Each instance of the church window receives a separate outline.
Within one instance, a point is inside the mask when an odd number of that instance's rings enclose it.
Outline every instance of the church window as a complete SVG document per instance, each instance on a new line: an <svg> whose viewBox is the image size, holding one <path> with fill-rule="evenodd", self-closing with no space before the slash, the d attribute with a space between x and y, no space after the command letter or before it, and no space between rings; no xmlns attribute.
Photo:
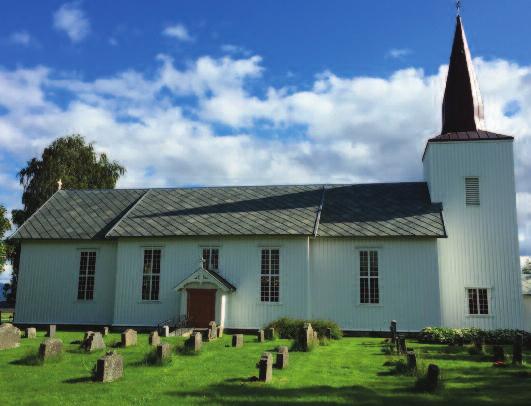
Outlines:
<svg viewBox="0 0 531 406"><path fill-rule="evenodd" d="M379 274L378 251L374 250L359 250L360 294L360 303L365 304L379 304Z"/></svg>
<svg viewBox="0 0 531 406"><path fill-rule="evenodd" d="M489 315L489 310L488 289L484 288L467 288L468 307L470 315Z"/></svg>
<svg viewBox="0 0 531 406"><path fill-rule="evenodd" d="M279 273L280 269L279 264L279 260L280 254L279 249L273 249L265 248L261 250L261 290L260 297L262 302L279 302Z"/></svg>
<svg viewBox="0 0 531 406"><path fill-rule="evenodd" d="M142 300L159 300L160 275L161 249L150 249L144 249L143 273L142 288Z"/></svg>
<svg viewBox="0 0 531 406"><path fill-rule="evenodd" d="M203 248L202 251L202 256L204 263L204 267L209 270L217 272L219 267L219 248Z"/></svg>
<svg viewBox="0 0 531 406"><path fill-rule="evenodd" d="M95 275L96 267L96 251L81 251L80 256L79 276L78 283L78 294L77 296L78 300L93 300L94 292Z"/></svg>

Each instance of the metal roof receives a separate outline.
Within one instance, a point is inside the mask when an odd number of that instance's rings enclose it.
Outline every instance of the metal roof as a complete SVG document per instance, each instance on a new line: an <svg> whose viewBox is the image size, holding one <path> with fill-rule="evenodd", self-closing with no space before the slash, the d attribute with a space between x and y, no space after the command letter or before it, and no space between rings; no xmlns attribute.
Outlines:
<svg viewBox="0 0 531 406"><path fill-rule="evenodd" d="M118 190L62 190L56 193L14 234L13 239L95 239L129 237L272 235L293 235L341 237L446 237L440 204L431 204L426 182L398 183L343 185L261 186Z"/></svg>
<svg viewBox="0 0 531 406"><path fill-rule="evenodd" d="M468 131L450 132L439 135L429 139L429 142L441 142L464 141L472 141L495 140L510 140L514 139L513 137L488 131L480 130L474 130L472 131Z"/></svg>

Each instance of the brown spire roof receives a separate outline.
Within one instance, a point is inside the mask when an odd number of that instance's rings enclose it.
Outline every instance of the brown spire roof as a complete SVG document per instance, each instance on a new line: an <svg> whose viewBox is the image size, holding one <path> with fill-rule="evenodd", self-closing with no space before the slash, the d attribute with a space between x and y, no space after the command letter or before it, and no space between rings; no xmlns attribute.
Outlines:
<svg viewBox="0 0 531 406"><path fill-rule="evenodd" d="M468 141L492 139L512 139L512 137L485 131L483 105L479 88L461 18L458 14L456 21L456 25L447 78L442 108L442 134L428 140L432 142L459 141Z"/></svg>

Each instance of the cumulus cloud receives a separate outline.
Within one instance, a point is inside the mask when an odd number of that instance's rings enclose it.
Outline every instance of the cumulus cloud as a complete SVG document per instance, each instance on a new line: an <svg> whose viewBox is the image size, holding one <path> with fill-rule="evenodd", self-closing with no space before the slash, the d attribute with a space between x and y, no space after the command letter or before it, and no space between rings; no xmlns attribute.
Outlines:
<svg viewBox="0 0 531 406"><path fill-rule="evenodd" d="M8 39L10 43L18 45L26 46L30 45L32 41L32 37L31 36L28 32L23 30L24 31L18 31L14 32L10 35Z"/></svg>
<svg viewBox="0 0 531 406"><path fill-rule="evenodd" d="M440 108L447 68L443 66L434 74L428 75L421 69L401 69L386 77L343 77L331 72L320 72L308 88L263 87L265 66L260 56L214 58L206 55L180 67L167 55L158 55L158 68L149 76L132 69L90 81L55 72L47 67L0 70L0 104L7 112L0 116L0 147L6 163L10 159L22 162L39 153L41 149L58 136L78 131L95 144L98 151L105 152L125 165L128 171L118 184L123 187L152 186L340 182L401 181L422 179L421 156L426 139L440 131ZM528 157L531 150L531 68L500 60L475 59L485 102L489 129L516 136L516 161L520 234L523 253L531 253L531 184L526 176L531 168ZM68 95L67 105L58 105L52 97L55 92ZM520 106L507 114L507 104Z"/></svg>
<svg viewBox="0 0 531 406"><path fill-rule="evenodd" d="M193 41L193 38L189 33L187 29L184 25L179 23L179 24L172 25L165 28L162 32L163 35L176 39L183 42L188 42Z"/></svg>
<svg viewBox="0 0 531 406"><path fill-rule="evenodd" d="M53 23L55 28L66 33L72 42L80 42L90 33L90 23L81 7L81 3L79 2L64 3L53 15Z"/></svg>

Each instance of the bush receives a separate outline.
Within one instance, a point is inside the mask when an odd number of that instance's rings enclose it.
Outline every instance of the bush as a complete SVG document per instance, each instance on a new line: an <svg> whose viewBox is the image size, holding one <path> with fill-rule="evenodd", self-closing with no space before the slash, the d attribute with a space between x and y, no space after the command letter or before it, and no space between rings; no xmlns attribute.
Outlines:
<svg viewBox="0 0 531 406"><path fill-rule="evenodd" d="M517 330L504 329L490 330L483 330L475 328L466 328L460 329L436 327L427 327L420 331L419 341L430 343L446 344L451 345L460 345L473 343L475 338L484 338L486 343L494 345L512 344L515 336L519 333L523 333L524 337L524 342L528 347L531 342L531 334Z"/></svg>
<svg viewBox="0 0 531 406"><path fill-rule="evenodd" d="M325 337L327 327L331 329L331 339L340 339L342 336L342 332L337 323L327 320L311 320L293 319L285 317L286 318L281 318L268 324L265 328L274 328L276 334L285 339L297 339L300 330L306 322L311 323L313 329L318 332L319 337Z"/></svg>

